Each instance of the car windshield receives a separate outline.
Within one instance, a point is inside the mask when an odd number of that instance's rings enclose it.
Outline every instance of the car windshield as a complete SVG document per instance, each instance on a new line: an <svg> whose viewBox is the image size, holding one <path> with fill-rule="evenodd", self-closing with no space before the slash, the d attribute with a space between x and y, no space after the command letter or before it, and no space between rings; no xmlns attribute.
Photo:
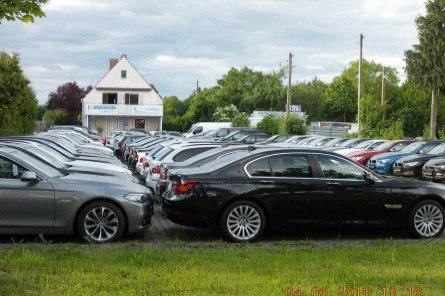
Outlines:
<svg viewBox="0 0 445 296"><path fill-rule="evenodd" d="M416 151L420 149L425 143L426 142L417 142L410 144L406 146L402 149L401 148L400 152L405 153L411 153Z"/></svg>
<svg viewBox="0 0 445 296"><path fill-rule="evenodd" d="M441 144L435 147L429 151L428 150L427 154L432 155L440 155L445 154L445 143Z"/></svg>

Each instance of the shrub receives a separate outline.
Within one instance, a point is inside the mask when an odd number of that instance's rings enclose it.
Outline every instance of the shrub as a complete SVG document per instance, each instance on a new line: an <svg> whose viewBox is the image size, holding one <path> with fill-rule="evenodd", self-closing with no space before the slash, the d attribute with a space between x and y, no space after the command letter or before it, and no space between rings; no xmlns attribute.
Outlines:
<svg viewBox="0 0 445 296"><path fill-rule="evenodd" d="M279 118L273 115L266 115L257 125L257 129L265 132L272 135L277 134L278 134L278 132Z"/></svg>
<svg viewBox="0 0 445 296"><path fill-rule="evenodd" d="M54 110L48 110L44 113L43 117L43 121L48 125L46 126L57 125L61 125L68 124L69 119L68 118L67 114L64 110L58 109Z"/></svg>
<svg viewBox="0 0 445 296"><path fill-rule="evenodd" d="M305 123L305 120L301 118L294 115L288 115L284 116L279 119L278 128L278 133L281 134L287 134L302 135L307 134L307 127Z"/></svg>

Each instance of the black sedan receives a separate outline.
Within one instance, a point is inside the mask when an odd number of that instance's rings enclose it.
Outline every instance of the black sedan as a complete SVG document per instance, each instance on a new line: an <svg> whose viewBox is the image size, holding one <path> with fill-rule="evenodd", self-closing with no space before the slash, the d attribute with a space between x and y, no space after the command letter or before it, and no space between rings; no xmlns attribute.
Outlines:
<svg viewBox="0 0 445 296"><path fill-rule="evenodd" d="M422 177L425 179L436 181L443 182L445 181L445 157L441 157L439 158L435 158L425 163L425 164L422 169Z"/></svg>
<svg viewBox="0 0 445 296"><path fill-rule="evenodd" d="M392 179L380 176L344 157L331 152L295 149L251 149L244 151L239 151L197 168L170 170L167 188L162 199L164 214L172 221L184 225L219 228L230 241L251 241L260 237L266 226L271 228L306 223L335 223L361 225L366 224L377 225L406 226L414 236L421 238L437 237L443 232L444 226L445 189L442 185L421 181Z"/></svg>
<svg viewBox="0 0 445 296"><path fill-rule="evenodd" d="M445 156L445 143L444 143L437 146L429 151L425 154L419 154L407 156L401 159L394 163L393 168L393 174L397 176L414 177L418 178L422 177L422 168L425 163L429 160Z"/></svg>

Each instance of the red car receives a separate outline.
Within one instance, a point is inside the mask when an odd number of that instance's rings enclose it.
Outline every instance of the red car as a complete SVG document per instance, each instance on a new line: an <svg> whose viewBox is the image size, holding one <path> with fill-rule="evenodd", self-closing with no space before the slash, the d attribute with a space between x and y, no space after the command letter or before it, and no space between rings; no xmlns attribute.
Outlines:
<svg viewBox="0 0 445 296"><path fill-rule="evenodd" d="M414 140L394 140L385 142L378 146L373 150L363 150L352 152L345 156L362 165L366 165L369 159L376 155L381 154L387 152L396 152L400 150L404 147L416 141Z"/></svg>

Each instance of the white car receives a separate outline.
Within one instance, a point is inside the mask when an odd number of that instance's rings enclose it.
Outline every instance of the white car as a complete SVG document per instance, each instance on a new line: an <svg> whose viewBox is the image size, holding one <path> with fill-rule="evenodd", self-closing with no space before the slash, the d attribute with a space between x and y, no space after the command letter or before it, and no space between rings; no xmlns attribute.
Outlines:
<svg viewBox="0 0 445 296"><path fill-rule="evenodd" d="M167 146L156 154L154 156L150 162L147 171L146 180L145 182L146 186L154 190L159 179L161 175L161 165L165 163L171 163L182 162L194 156L207 151L222 146L217 144L196 144L186 143L188 144L183 144Z"/></svg>
<svg viewBox="0 0 445 296"><path fill-rule="evenodd" d="M353 148L343 149L338 150L335 152L345 156L346 156L351 153L362 150L372 150L376 147L385 142L387 141L385 140L368 140L359 144Z"/></svg>

